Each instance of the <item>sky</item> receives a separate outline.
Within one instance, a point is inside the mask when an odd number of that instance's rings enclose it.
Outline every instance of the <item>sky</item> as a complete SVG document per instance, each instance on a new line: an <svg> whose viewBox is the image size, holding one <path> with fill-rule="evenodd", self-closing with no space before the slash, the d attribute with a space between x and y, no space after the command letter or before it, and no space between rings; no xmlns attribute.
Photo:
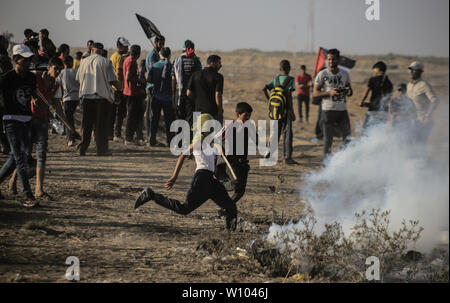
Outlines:
<svg viewBox="0 0 450 303"><path fill-rule="evenodd" d="M88 39L101 42L107 47L114 48L118 36L124 36L133 44L140 44L142 48L147 49L151 47L134 14L138 13L153 21L166 39L166 45L175 50L180 50L185 39L193 40L197 49L203 51L228 51L245 48L251 48L267 51L308 51L308 40L309 0L128 0L124 1L110 0L79 0L80 10L80 20L66 20L67 0L0 0L0 32L8 31L13 33L15 41L22 41L24 28L31 28L36 31L46 27L50 32L50 37L57 46L63 42L73 46L85 46ZM366 11L369 7L365 0L314 0L314 47L337 48L343 53L356 55L393 53L411 55L449 57L449 0L377 0L380 4L380 21L370 21L366 20Z"/></svg>

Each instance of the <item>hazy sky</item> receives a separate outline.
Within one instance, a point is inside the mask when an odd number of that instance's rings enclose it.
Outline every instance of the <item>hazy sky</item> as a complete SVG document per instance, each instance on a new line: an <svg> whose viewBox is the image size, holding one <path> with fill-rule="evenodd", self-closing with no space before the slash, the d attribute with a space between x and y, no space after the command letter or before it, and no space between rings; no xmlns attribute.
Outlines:
<svg viewBox="0 0 450 303"><path fill-rule="evenodd" d="M262 50L274 50L305 51L307 46L308 0L128 0L124 1L110 0L80 0L80 21L69 21L65 18L67 6L65 0L0 0L0 32L7 30L13 33L16 41L22 41L24 28L31 28L38 32L41 28L47 28L50 32L50 37L57 46L63 42L73 46L84 46L88 39L102 42L108 47L114 47L117 37L123 35L133 43L140 44L144 49L149 49L150 45L133 13L138 13L152 20L167 39L166 45L175 50L181 49L184 40L188 38L194 41L198 50L230 50L242 48L256 48ZM315 0L314 28L315 48L322 46L327 48L336 47L346 54L384 54L389 52L414 55L449 56L449 0L380 0L380 21L366 21L365 12L368 7L365 0Z"/></svg>

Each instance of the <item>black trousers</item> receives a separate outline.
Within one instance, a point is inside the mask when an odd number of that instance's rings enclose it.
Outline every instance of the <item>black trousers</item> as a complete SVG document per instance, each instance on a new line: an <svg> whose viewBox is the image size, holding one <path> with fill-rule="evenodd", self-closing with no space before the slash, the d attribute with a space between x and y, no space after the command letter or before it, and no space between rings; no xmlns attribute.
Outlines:
<svg viewBox="0 0 450 303"><path fill-rule="evenodd" d="M177 113L178 119L182 119L187 121L191 127L193 122L194 101L188 97L186 96L186 92L182 92L180 98L180 103L177 109Z"/></svg>
<svg viewBox="0 0 450 303"><path fill-rule="evenodd" d="M291 120L288 114L286 117L282 119L277 121L278 125L278 143L280 140L281 135L283 135L283 159L289 159L292 157L293 147L293 139L292 118ZM271 143L272 141L272 132L271 134L270 141Z"/></svg>
<svg viewBox="0 0 450 303"><path fill-rule="evenodd" d="M304 102L305 106L305 116L308 121L309 117L309 114L310 96L308 95L298 94L297 97L298 102L298 106L299 118L301 119L303 118L302 111L302 105Z"/></svg>
<svg viewBox="0 0 450 303"><path fill-rule="evenodd" d="M325 156L331 153L331 150L333 141L333 137L342 137L344 145L348 143L348 138L351 134L351 129L349 116L347 111L337 111L329 110L327 111L322 111L321 116L321 127L323 131L324 141L323 152Z"/></svg>
<svg viewBox="0 0 450 303"><path fill-rule="evenodd" d="M113 132L115 137L121 137L123 122L127 114L127 106L126 99L121 91L115 91L114 94L115 102L112 107L113 109L111 113L111 120L112 122L110 126L110 134L111 136Z"/></svg>
<svg viewBox="0 0 450 303"><path fill-rule="evenodd" d="M143 105L144 97L142 96L126 96L127 100L127 107L128 115L126 125L126 141L133 141L134 134L138 131L139 124L143 118L144 113L143 109ZM138 139L142 139L137 134Z"/></svg>
<svg viewBox="0 0 450 303"><path fill-rule="evenodd" d="M161 110L163 111L165 123L166 133L166 138L168 147L173 136L170 131L170 127L171 123L175 120L175 112L172 106L172 101L163 101L158 99L154 97L151 104L153 117L152 115L151 126L150 143L156 143L156 138L159 122L161 115Z"/></svg>
<svg viewBox="0 0 450 303"><path fill-rule="evenodd" d="M317 139L322 139L323 137L323 133L321 125L321 119L322 109L320 104L318 107L318 116L315 128L315 134Z"/></svg>
<svg viewBox="0 0 450 303"><path fill-rule="evenodd" d="M64 113L67 120L67 121L72 128L75 129L74 118L74 114L78 105L79 105L79 100L68 100L70 101L65 101L63 102L64 108ZM73 132L68 129L66 128L67 137L68 141L72 141L75 140L75 136Z"/></svg>
<svg viewBox="0 0 450 303"><path fill-rule="evenodd" d="M80 153L85 153L89 146L91 140L92 130L96 131L95 132L95 136L96 146L97 155L105 155L108 151L108 119L107 115L108 111L109 103L106 99L84 99L83 102L82 134L82 139L78 146Z"/></svg>
<svg viewBox="0 0 450 303"><path fill-rule="evenodd" d="M216 170L215 174L219 180L223 183L226 189L233 192L231 199L234 203L238 202L242 198L245 193L249 170L250 170L249 161L243 157L228 156L227 158L238 180L234 180L229 172L227 173L228 169L226 164L221 157L218 158L216 166Z"/></svg>
<svg viewBox="0 0 450 303"><path fill-rule="evenodd" d="M213 200L218 206L226 210L227 226L229 221L237 217L237 209L235 203L232 201L223 185L217 180L213 178L213 172L203 169L196 171L191 182L190 187L186 195L185 204L175 199L171 199L160 194L155 194L155 199L156 203L179 214L186 215L190 213L199 207L209 199Z"/></svg>

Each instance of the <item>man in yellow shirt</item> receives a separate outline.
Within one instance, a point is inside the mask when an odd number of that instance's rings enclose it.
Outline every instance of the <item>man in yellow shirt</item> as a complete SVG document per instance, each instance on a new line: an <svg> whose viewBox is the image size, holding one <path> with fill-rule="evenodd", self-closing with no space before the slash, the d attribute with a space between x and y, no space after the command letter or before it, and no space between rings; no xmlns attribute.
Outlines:
<svg viewBox="0 0 450 303"><path fill-rule="evenodd" d="M114 141L117 142L121 141L121 131L124 119L127 113L126 102L125 98L123 96L123 85L124 81L123 76L123 63L125 59L129 54L128 52L128 48L130 45L129 41L123 37L119 37L117 41L117 50L111 55L110 59L112 63L113 69L117 79L118 85L113 86L115 93L115 97L114 106L111 119L112 123L110 127L114 129Z"/></svg>
<svg viewBox="0 0 450 303"><path fill-rule="evenodd" d="M408 69L410 70L411 80L407 85L407 96L413 100L417 111L418 129L418 139L423 142L426 142L434 124L432 116L440 101L434 92L430 84L421 78L424 68L423 62L416 61L411 63Z"/></svg>
<svg viewBox="0 0 450 303"><path fill-rule="evenodd" d="M81 58L83 53L81 51L77 51L79 52L76 52L75 57L73 61L73 67L71 68L76 69L80 66L80 64Z"/></svg>

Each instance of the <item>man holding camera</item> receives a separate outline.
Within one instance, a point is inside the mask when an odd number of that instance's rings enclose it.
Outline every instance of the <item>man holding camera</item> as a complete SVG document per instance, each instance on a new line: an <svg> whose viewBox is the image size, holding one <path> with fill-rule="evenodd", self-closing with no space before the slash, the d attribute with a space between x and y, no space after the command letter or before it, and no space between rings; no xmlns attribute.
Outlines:
<svg viewBox="0 0 450 303"><path fill-rule="evenodd" d="M327 58L328 68L319 72L315 80L314 91L313 96L322 98L322 106L321 125L324 137L324 144L323 151L325 157L330 154L334 136L338 136L343 138L343 143L347 144L351 133L351 129L349 117L347 110L346 97L350 97L353 94L348 73L338 67L340 52L336 49L330 49L327 54Z"/></svg>

